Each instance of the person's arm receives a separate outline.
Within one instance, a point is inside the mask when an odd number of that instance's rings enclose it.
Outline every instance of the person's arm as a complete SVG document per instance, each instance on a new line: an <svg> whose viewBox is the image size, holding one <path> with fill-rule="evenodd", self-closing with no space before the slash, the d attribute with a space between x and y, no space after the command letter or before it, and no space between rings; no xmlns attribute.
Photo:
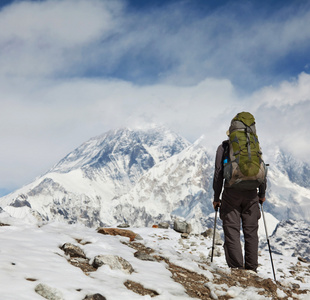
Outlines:
<svg viewBox="0 0 310 300"><path fill-rule="evenodd" d="M262 204L264 201L265 203L266 197L265 199L265 194L267 186L267 179L265 179L265 181L259 186L258 191L259 202Z"/></svg>
<svg viewBox="0 0 310 300"><path fill-rule="evenodd" d="M223 157L224 149L223 145L220 145L217 150L216 154L215 165L214 176L213 180L214 200L213 205L215 209L220 206L220 196L222 191L223 183L223 161L222 163Z"/></svg>

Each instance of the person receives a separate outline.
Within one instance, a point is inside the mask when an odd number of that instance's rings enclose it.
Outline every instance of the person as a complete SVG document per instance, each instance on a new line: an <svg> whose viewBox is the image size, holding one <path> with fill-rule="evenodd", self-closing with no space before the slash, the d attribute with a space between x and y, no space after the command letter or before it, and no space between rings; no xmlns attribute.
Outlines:
<svg viewBox="0 0 310 300"><path fill-rule="evenodd" d="M224 166L223 164L225 147L229 147L228 140L225 140L217 149L216 154L214 175L213 184L214 195L213 204L214 210L220 208L220 216L222 223L224 234L224 249L226 261L230 268L234 268L251 270L257 272L258 262L258 222L261 216L259 204L265 202L266 179L260 184L258 188L249 190L240 190L230 187L225 184L223 190L224 174L223 170ZM244 259L243 257L240 239L240 230L241 220L244 237ZM229 130L227 134L229 137ZM222 193L222 200L220 198Z"/></svg>

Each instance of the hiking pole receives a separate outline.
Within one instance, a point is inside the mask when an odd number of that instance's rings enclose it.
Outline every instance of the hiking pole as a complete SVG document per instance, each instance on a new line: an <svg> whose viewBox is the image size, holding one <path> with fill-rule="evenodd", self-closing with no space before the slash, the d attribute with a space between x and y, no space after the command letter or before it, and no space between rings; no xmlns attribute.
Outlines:
<svg viewBox="0 0 310 300"><path fill-rule="evenodd" d="M263 203L261 203L261 209L263 217L264 225L266 234L267 242L269 250L269 251L271 262L273 273L274 279L276 283L276 278L273 262L271 249L268 235L266 223L265 218L263 207Z"/></svg>
<svg viewBox="0 0 310 300"><path fill-rule="evenodd" d="M211 262L213 262L213 257L215 245L215 237L216 223L217 217L218 207L216 207L215 210L215 219L214 224L213 239L212 249L211 256Z"/></svg>

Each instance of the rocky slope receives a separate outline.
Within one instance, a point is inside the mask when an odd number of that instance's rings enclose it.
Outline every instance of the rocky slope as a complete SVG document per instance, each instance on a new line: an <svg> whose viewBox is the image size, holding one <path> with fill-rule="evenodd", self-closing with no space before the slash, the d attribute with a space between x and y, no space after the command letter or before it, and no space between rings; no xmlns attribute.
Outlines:
<svg viewBox="0 0 310 300"><path fill-rule="evenodd" d="M222 246L222 241L218 238L213 263L209 263L212 244L212 230L203 234L182 235L171 228L100 228L96 230L76 224L70 225L64 223L50 222L36 226L13 218L3 211L0 215L0 238L1 250L0 261L1 299L9 299L38 300L43 298L52 300L107 299L130 300L152 298L160 300L201 299L280 299L307 300L310 295L310 264L299 256L292 257L285 254L274 253L273 257L277 275L277 282L273 281L270 265L269 253L262 248L259 254L259 266L257 274L241 270L231 270L226 266ZM297 240L287 239L286 243L289 248L293 247ZM295 226L291 227L290 235L294 233ZM276 239L274 246L279 247Z"/></svg>

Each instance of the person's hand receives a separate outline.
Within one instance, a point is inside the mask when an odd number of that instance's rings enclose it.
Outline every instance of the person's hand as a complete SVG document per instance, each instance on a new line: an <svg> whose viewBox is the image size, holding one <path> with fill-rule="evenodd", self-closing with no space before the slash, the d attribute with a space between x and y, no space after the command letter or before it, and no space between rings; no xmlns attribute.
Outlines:
<svg viewBox="0 0 310 300"><path fill-rule="evenodd" d="M266 200L265 196L264 198L259 198L259 203L262 204L266 201Z"/></svg>
<svg viewBox="0 0 310 300"><path fill-rule="evenodd" d="M217 210L218 210L219 206L220 208L221 202L218 202L214 201L213 204L214 209Z"/></svg>

